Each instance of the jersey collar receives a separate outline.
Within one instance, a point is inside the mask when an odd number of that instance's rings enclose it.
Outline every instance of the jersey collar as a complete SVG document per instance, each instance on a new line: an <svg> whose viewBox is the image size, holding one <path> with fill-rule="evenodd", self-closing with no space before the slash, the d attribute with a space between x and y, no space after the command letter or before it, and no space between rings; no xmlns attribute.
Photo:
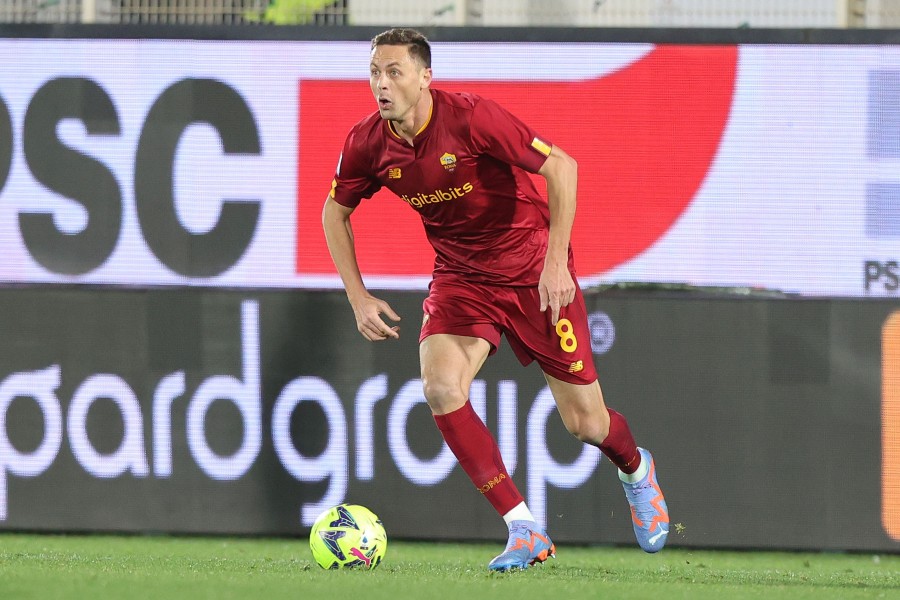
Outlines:
<svg viewBox="0 0 900 600"><path fill-rule="evenodd" d="M416 133L413 139L416 139L425 132L433 117L436 102L432 93L432 102L427 119ZM404 139L397 133L391 121L387 121L387 126L390 133L397 140L406 143Z"/></svg>

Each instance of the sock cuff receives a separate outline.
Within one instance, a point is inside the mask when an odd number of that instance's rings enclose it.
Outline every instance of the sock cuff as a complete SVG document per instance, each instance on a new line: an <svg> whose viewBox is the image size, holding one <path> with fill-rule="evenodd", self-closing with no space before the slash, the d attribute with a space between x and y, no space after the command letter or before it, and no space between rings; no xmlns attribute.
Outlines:
<svg viewBox="0 0 900 600"><path fill-rule="evenodd" d="M475 412L469 400L460 408L452 412L441 415L432 415L439 429L442 431L456 427L468 420L470 420Z"/></svg>
<svg viewBox="0 0 900 600"><path fill-rule="evenodd" d="M643 479L648 475L650 468L650 462L643 453L640 453L641 461L636 470L630 474L625 473L620 470L618 474L621 481L628 483L635 483Z"/></svg>
<svg viewBox="0 0 900 600"><path fill-rule="evenodd" d="M520 502L506 513L501 516L509 527L513 521L525 521L536 522L535 518L524 501L524 500Z"/></svg>

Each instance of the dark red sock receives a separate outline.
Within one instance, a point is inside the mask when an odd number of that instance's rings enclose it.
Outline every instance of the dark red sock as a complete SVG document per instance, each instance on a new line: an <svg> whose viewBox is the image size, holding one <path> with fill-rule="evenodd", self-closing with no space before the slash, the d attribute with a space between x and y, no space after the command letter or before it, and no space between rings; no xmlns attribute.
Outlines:
<svg viewBox="0 0 900 600"><path fill-rule="evenodd" d="M641 461L640 454L637 449L636 443L624 417L615 410L607 409L610 416L610 425L608 435L600 445L600 450L622 471L627 474L635 473Z"/></svg>
<svg viewBox="0 0 900 600"><path fill-rule="evenodd" d="M434 419L444 439L475 486L488 500L502 517L524 499L508 474L502 459L499 448L493 436L473 409L468 400L463 407L453 412L443 415L434 415Z"/></svg>

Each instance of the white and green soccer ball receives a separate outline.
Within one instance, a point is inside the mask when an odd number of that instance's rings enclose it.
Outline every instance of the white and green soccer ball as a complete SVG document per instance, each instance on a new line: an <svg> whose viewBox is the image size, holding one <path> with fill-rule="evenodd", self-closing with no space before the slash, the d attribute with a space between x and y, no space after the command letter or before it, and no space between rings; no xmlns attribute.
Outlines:
<svg viewBox="0 0 900 600"><path fill-rule="evenodd" d="M310 546L314 559L322 568L331 570L355 568L364 569L373 569L379 565L384 558L387 546L387 535L382 523L372 511L362 505L342 504L324 511L313 524L310 534Z"/></svg>

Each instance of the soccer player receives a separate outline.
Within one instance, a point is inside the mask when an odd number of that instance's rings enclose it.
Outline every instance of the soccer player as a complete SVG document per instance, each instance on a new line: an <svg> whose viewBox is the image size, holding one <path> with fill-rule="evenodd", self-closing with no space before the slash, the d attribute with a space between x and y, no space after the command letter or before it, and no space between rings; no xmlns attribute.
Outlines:
<svg viewBox="0 0 900 600"><path fill-rule="evenodd" d="M576 161L493 101L478 96L432 89L431 49L426 37L413 29L391 29L372 38L370 84L378 109L355 125L348 134L323 211L323 225L330 253L344 284L360 333L371 342L398 338L400 317L386 302L370 294L362 280L354 245L350 216L363 200L385 186L419 213L436 256L420 337L420 363L424 394L440 432L467 475L509 526L507 548L488 564L491 570L523 569L556 553L543 524L537 523L504 466L497 442L468 402L469 386L504 334L523 366L535 360L542 370L567 430L581 441L598 447L618 468L632 514L633 527L640 546L647 552L659 551L667 540L669 516L650 452L638 447L623 416L605 406L593 360L584 299L576 281L570 235L575 216L577 173ZM543 175L547 183L547 199L539 194L528 173Z"/></svg>

